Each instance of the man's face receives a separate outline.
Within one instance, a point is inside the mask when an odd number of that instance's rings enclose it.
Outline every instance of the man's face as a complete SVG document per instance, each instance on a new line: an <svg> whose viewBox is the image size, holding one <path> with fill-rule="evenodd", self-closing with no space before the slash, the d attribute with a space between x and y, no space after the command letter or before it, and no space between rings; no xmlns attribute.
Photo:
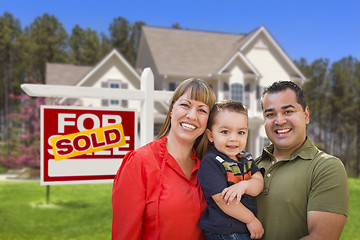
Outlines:
<svg viewBox="0 0 360 240"><path fill-rule="evenodd" d="M307 106L305 112L297 101L295 92L291 89L287 89L276 93L266 93L263 99L263 113L265 130L268 137L274 145L274 155L278 155L282 158L287 156L303 144L306 136L306 126L309 122L309 111Z"/></svg>

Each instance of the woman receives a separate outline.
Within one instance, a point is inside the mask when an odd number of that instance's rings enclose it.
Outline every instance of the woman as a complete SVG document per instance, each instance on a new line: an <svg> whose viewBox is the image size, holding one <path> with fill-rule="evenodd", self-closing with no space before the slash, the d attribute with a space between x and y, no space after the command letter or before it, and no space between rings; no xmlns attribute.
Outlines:
<svg viewBox="0 0 360 240"><path fill-rule="evenodd" d="M112 236L113 240L146 239L184 239L189 240L202 238L202 234L197 225L201 215L206 205L197 176L197 172L202 155L206 152L206 146L207 140L204 134L210 110L215 102L215 94L205 81L191 78L183 81L176 89L170 103L169 110L164 124L156 140L136 150L130 152L126 155L120 168L114 180L112 201L113 207L113 215Z"/></svg>

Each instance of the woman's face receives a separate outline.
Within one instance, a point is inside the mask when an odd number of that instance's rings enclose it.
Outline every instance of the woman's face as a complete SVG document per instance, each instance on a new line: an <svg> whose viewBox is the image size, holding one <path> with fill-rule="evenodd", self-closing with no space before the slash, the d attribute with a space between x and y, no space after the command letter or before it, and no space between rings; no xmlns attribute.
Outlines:
<svg viewBox="0 0 360 240"><path fill-rule="evenodd" d="M173 135L180 141L185 141L193 143L195 142L196 138L203 134L206 128L210 110L208 106L203 102L191 99L190 90L187 90L174 104L172 110L170 114L171 118L171 127L169 135Z"/></svg>

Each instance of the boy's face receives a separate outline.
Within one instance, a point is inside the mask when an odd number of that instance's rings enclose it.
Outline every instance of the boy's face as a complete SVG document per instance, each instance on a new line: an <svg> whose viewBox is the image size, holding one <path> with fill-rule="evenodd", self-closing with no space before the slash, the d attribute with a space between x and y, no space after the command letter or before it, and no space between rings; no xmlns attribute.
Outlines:
<svg viewBox="0 0 360 240"><path fill-rule="evenodd" d="M244 113L239 113L232 111L226 110L222 110L215 115L214 124L211 128L206 130L207 138L213 143L217 150L223 153L232 159L237 160L236 155L245 149L247 143L248 129L248 116Z"/></svg>

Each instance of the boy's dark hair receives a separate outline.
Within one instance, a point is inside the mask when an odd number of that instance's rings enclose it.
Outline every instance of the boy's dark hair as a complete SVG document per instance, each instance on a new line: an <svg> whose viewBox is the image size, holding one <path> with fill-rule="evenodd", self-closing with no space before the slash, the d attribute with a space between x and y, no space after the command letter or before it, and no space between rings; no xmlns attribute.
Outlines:
<svg viewBox="0 0 360 240"><path fill-rule="evenodd" d="M210 112L210 113L207 126L209 129L214 125L216 115L221 111L222 111L226 110L245 114L246 116L248 115L248 111L247 109L241 102L232 100L222 100L224 101L216 102Z"/></svg>
<svg viewBox="0 0 360 240"><path fill-rule="evenodd" d="M290 89L294 91L296 95L296 99L299 104L301 105L303 110L305 111L307 105L303 91L300 86L291 81L279 81L275 82L267 88L264 91L261 98L261 106L263 110L263 99L265 95L266 94L270 94L277 93L283 91L287 89Z"/></svg>

